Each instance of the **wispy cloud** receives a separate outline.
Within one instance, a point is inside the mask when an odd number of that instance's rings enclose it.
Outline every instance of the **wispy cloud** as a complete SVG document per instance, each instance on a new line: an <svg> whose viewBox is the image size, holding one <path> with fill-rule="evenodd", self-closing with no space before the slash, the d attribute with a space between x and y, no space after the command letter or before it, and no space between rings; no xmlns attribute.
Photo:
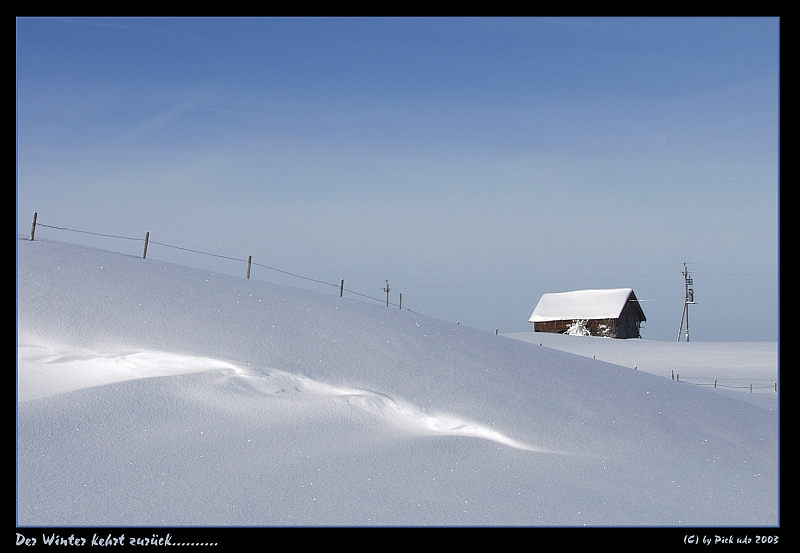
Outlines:
<svg viewBox="0 0 800 553"><path fill-rule="evenodd" d="M200 103L204 100L206 94L198 94L182 103L171 107L144 119L110 140L109 146L118 146L124 143L140 140L157 131L165 127L185 114L197 108Z"/></svg>

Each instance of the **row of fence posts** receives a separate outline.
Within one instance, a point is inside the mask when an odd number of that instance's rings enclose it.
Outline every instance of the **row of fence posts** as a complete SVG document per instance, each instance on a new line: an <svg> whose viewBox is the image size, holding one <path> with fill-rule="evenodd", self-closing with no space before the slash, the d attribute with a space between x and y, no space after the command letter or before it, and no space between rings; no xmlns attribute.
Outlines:
<svg viewBox="0 0 800 553"><path fill-rule="evenodd" d="M671 377L673 381L680 381L680 375L673 370L670 372L672 373ZM713 387L715 390L718 386L718 379L715 378L713 383ZM753 391L753 384L751 381L749 384L749 392L752 393ZM774 382L772 387L775 392L777 392L777 382Z"/></svg>
<svg viewBox="0 0 800 553"><path fill-rule="evenodd" d="M38 217L38 212L34 212L30 236L30 241L34 241ZM150 234L148 230L145 235L143 252L141 258L146 259L148 247L150 239ZM252 259L252 255L248 255L246 277L249 281L251 275ZM344 287L344 279L341 279L339 286L339 297L343 297ZM388 294L389 290L388 285L388 279L384 290L387 294L386 301L386 306L389 307L389 298ZM402 293L399 294L399 309L402 310Z"/></svg>

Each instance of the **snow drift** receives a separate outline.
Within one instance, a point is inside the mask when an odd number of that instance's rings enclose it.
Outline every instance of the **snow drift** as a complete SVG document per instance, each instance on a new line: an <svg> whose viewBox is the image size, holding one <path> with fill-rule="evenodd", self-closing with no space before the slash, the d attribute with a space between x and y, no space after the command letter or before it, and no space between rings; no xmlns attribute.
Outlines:
<svg viewBox="0 0 800 553"><path fill-rule="evenodd" d="M297 525L520 525L571 526L778 525L778 412L701 388L677 385L662 377L375 304L60 243L18 239L18 292L17 519L19 525L121 526L182 525L244 526Z"/></svg>

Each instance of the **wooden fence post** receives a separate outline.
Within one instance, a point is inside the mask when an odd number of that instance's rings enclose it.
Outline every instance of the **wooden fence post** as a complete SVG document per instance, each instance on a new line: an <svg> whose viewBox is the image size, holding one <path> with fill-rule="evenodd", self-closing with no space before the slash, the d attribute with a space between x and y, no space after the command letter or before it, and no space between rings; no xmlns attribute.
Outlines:
<svg viewBox="0 0 800 553"><path fill-rule="evenodd" d="M402 293L400 293L399 296L399 309L402 310Z"/></svg>
<svg viewBox="0 0 800 553"><path fill-rule="evenodd" d="M31 229L30 240L33 241L35 233L37 220L38 213L34 212L33 216L33 220Z"/></svg>
<svg viewBox="0 0 800 553"><path fill-rule="evenodd" d="M144 246L143 255L143 259L146 259L147 252L149 241L149 231L147 231L146 234Z"/></svg>
<svg viewBox="0 0 800 553"><path fill-rule="evenodd" d="M249 255L248 258L247 274L246 278L249 279L250 279L251 270L252 260L252 255Z"/></svg>
<svg viewBox="0 0 800 553"><path fill-rule="evenodd" d="M342 279L340 283L340 297L343 297L343 293L344 279Z"/></svg>

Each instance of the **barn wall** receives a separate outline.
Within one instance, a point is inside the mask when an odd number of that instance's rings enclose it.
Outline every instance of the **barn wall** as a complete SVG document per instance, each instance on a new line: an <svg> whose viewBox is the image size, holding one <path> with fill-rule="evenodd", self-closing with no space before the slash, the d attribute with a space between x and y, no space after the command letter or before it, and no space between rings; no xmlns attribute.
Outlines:
<svg viewBox="0 0 800 553"><path fill-rule="evenodd" d="M620 318L616 319L594 319L586 321L586 326L592 336L599 336L624 339L640 337L639 328L640 323L637 316L633 312L623 310ZM534 332L539 332L565 334L575 321L574 319L565 320L538 322L534 322Z"/></svg>
<svg viewBox="0 0 800 553"><path fill-rule="evenodd" d="M586 321L586 327L593 336L615 337L616 329L616 319L594 319ZM534 332L556 333L563 334L577 321L573 319L541 322L534 322Z"/></svg>
<svg viewBox="0 0 800 553"><path fill-rule="evenodd" d="M639 315L635 309L630 306L626 306L617 320L617 338L640 338L640 325L641 323Z"/></svg>
<svg viewBox="0 0 800 553"><path fill-rule="evenodd" d="M618 327L616 319L598 319L587 321L586 326L589 330L592 336L598 336L615 338L619 338L618 333Z"/></svg>
<svg viewBox="0 0 800 553"><path fill-rule="evenodd" d="M537 332L554 333L561 334L565 333L573 321L560 320L556 321L534 322L534 331Z"/></svg>

